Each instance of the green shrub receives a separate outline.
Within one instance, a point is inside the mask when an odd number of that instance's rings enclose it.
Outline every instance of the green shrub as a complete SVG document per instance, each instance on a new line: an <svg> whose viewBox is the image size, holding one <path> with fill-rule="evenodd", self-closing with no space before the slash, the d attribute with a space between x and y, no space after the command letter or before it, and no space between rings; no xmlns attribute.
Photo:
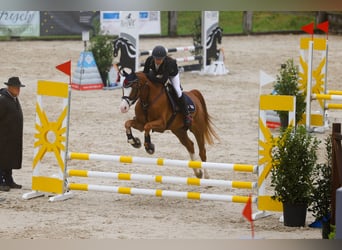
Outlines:
<svg viewBox="0 0 342 250"><path fill-rule="evenodd" d="M302 92L299 87L299 73L298 66L294 65L293 59L288 59L283 65L282 63L279 73L276 77L276 82L274 85L274 89L277 95L289 95L296 96L296 124L302 120L305 110L306 106L305 97L305 93ZM287 121L288 117L288 111L277 111L281 121Z"/></svg>
<svg viewBox="0 0 342 250"><path fill-rule="evenodd" d="M92 37L90 39L90 45L89 49L93 54L95 60L102 80L104 85L106 85L107 81L108 73L109 72L113 62L113 43L114 37L109 35L104 34L100 32L100 24L99 20L97 20L93 23L94 29L94 33Z"/></svg>
<svg viewBox="0 0 342 250"><path fill-rule="evenodd" d="M325 141L326 150L325 161L324 163L320 163L316 165L313 171L313 184L312 201L311 205L308 210L312 212L313 216L315 217L317 221L322 221L323 219L328 220L331 212L332 185L332 147L331 136L328 136Z"/></svg>
<svg viewBox="0 0 342 250"><path fill-rule="evenodd" d="M113 61L113 45L112 43L113 39L111 36L105 35L97 35L91 38L91 43L90 50L93 54L95 60L100 74L103 82L106 85L108 73L112 65Z"/></svg>
<svg viewBox="0 0 342 250"><path fill-rule="evenodd" d="M283 203L298 204L306 204L310 206L312 189L313 189L312 182L313 178L312 176L313 170L317 160L317 152L320 141L311 134L307 133L305 126L301 125L297 127L290 126L285 129L280 135L273 149L271 176L271 187L274 187L274 194L272 198Z"/></svg>

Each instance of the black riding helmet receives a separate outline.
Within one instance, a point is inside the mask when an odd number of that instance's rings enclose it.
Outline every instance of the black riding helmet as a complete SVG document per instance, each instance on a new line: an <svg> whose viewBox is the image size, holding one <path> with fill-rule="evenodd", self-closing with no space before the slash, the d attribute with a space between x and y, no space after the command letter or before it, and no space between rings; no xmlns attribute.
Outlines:
<svg viewBox="0 0 342 250"><path fill-rule="evenodd" d="M156 59L163 59L165 58L167 54L166 49L162 46L159 45L155 47L152 52L152 56Z"/></svg>

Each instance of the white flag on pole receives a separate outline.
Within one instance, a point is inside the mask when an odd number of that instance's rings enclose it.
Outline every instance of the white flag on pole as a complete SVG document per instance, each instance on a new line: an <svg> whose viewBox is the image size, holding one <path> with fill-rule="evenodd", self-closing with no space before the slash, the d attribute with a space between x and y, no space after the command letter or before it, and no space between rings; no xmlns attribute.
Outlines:
<svg viewBox="0 0 342 250"><path fill-rule="evenodd" d="M275 78L271 76L264 72L265 71L260 70L260 77L259 79L260 83L260 87L261 87L270 83L275 82Z"/></svg>

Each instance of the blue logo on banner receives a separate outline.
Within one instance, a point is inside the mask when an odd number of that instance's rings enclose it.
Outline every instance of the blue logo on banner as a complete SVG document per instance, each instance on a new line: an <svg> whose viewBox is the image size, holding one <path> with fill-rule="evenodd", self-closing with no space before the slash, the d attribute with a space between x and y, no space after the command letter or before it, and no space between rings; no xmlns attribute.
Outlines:
<svg viewBox="0 0 342 250"><path fill-rule="evenodd" d="M148 12L139 12L139 15L140 19L148 19Z"/></svg>
<svg viewBox="0 0 342 250"><path fill-rule="evenodd" d="M107 13L103 13L103 19L119 19L120 17L120 13L118 12L109 12L111 13L105 12Z"/></svg>

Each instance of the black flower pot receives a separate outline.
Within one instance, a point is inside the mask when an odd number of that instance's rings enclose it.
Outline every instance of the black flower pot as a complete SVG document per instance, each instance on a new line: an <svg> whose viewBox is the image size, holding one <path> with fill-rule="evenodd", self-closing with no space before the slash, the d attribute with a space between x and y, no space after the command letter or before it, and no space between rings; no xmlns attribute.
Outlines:
<svg viewBox="0 0 342 250"><path fill-rule="evenodd" d="M295 227L303 227L305 226L307 210L307 204L294 204L284 203L283 206L284 226Z"/></svg>

